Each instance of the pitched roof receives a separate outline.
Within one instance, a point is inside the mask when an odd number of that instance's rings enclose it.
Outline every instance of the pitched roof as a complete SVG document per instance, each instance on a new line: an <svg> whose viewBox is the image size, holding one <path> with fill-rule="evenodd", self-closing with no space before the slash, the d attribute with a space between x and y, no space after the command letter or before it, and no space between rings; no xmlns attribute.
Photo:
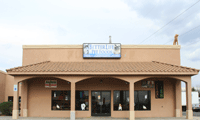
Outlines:
<svg viewBox="0 0 200 120"><path fill-rule="evenodd" d="M54 74L65 74L92 74L97 73L106 74L110 73L111 74L118 74L116 73L125 74L153 74L157 73L164 74L170 73L177 74L198 74L199 70L197 69L181 66L175 65L159 62L154 61L150 62L54 62L47 61L39 63L38 63L9 69L7 69L8 74L43 74Z"/></svg>

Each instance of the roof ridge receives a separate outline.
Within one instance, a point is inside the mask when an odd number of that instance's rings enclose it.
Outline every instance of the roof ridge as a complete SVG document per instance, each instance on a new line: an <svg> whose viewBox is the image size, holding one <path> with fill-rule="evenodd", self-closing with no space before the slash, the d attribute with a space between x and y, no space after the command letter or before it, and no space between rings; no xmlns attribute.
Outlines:
<svg viewBox="0 0 200 120"><path fill-rule="evenodd" d="M172 64L163 62L156 61L152 61L152 62L159 63L167 65L171 65L176 67L190 69L196 71L198 71L199 73L200 70L198 69L193 68L179 65Z"/></svg>
<svg viewBox="0 0 200 120"><path fill-rule="evenodd" d="M22 66L24 65L16 67L8 69L6 69L6 71L10 71L14 69L19 69L19 68L31 66L40 64L49 62L51 61L44 61L42 62L31 64L26 65Z"/></svg>

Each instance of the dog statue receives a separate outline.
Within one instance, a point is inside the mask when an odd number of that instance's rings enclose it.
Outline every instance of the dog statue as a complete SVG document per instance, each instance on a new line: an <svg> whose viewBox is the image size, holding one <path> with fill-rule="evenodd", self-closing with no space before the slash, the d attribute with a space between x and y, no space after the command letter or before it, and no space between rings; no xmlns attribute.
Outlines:
<svg viewBox="0 0 200 120"><path fill-rule="evenodd" d="M178 36L180 35L176 34L174 37L174 40L173 45L176 45L176 42L178 46Z"/></svg>

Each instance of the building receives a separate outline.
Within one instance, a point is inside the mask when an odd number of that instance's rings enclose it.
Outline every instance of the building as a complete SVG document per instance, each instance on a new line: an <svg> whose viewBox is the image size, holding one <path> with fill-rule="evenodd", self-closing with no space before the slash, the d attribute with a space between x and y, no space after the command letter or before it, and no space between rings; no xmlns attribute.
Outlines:
<svg viewBox="0 0 200 120"><path fill-rule="evenodd" d="M13 101L13 89L14 81L14 77L9 75L5 72L0 70L0 103L7 101ZM21 84L18 85L20 85L19 88L19 98L22 99L20 98L21 94L21 90L20 88Z"/></svg>
<svg viewBox="0 0 200 120"><path fill-rule="evenodd" d="M133 120L137 117L182 117L181 94L181 81L186 82L187 104L187 119L193 119L192 106L191 97L191 76L198 74L199 70L192 68L180 66L180 45L130 45L108 44L84 44L82 45L23 45L23 63L21 67L7 69L7 73L14 77L14 96L13 119L18 119L18 113L19 83L21 83L21 116L28 117L68 117L72 120L79 117L102 116L109 116L119 118L129 118ZM114 51L116 56L110 56L107 54L113 54ZM99 53L103 54L103 56L94 56Z"/></svg>

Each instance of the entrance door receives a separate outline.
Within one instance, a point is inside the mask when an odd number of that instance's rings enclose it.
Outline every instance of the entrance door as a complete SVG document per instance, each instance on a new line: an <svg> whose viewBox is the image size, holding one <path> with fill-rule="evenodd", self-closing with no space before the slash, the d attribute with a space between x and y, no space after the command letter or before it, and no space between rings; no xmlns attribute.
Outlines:
<svg viewBox="0 0 200 120"><path fill-rule="evenodd" d="M111 92L109 91L92 91L92 116L111 116Z"/></svg>

